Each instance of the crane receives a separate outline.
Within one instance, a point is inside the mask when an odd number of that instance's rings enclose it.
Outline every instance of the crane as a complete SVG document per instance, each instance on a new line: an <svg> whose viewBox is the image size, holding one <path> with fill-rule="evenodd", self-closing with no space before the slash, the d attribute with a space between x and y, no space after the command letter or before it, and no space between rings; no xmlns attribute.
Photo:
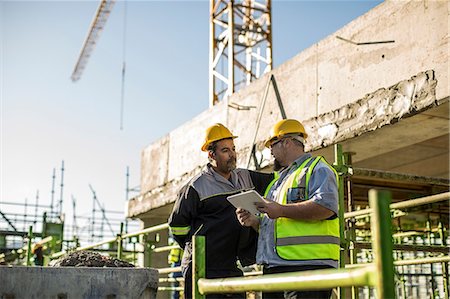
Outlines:
<svg viewBox="0 0 450 299"><path fill-rule="evenodd" d="M271 0L210 0L210 43L209 66L209 103L211 107L228 97L242 87L247 85L272 69ZM102 0L94 17L71 78L75 81L79 80L110 13L116 0Z"/></svg>
<svg viewBox="0 0 450 299"><path fill-rule="evenodd" d="M209 75L209 101L210 107L229 96L242 87L247 85L272 69L272 41L271 18L271 0L211 0L210 7L210 40Z"/></svg>
<svg viewBox="0 0 450 299"><path fill-rule="evenodd" d="M93 19L86 38L84 42L77 61L71 76L72 81L77 81L80 79L83 72L100 35L105 26L107 20L116 1L114 0L101 0Z"/></svg>

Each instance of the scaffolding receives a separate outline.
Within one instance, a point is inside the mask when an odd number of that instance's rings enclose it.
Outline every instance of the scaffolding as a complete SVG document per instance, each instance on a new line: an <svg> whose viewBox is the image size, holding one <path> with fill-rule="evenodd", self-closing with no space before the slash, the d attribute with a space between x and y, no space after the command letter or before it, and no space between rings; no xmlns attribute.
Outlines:
<svg viewBox="0 0 450 299"><path fill-rule="evenodd" d="M334 166L339 174L339 192L341 231L341 269L364 267L374 262L373 231L369 225L372 211L368 203L368 189L389 190L392 198L390 207L392 234L382 236L393 241L391 252L394 260L394 290L397 298L434 298L449 298L448 266L450 261L448 244L449 240L448 230L449 224L450 181L446 179L417 176L413 175L357 168L352 166L350 153L343 153L340 146L336 145ZM87 246L74 245L60 252L52 254L50 258L57 258L72 250L99 250L141 266L153 267L167 257L167 252L175 247L167 244L164 236L168 234L168 224L166 223L129 233L124 230L124 224L120 223L119 233L112 237ZM377 298L373 283L369 284L341 284L338 293L340 298ZM170 273L181 271L177 268L160 268L160 291L181 290L164 284L180 280L167 277ZM102 217L107 213L98 201L95 211ZM103 227L116 227L109 218L109 224L103 221ZM26 238L31 240L39 234L32 235L31 229ZM30 242L21 243L30 248ZM94 195L93 204L99 200ZM257 271L245 275L256 275ZM8 225L15 225L10 219ZM28 248L22 248L25 253ZM101 219L98 223L102 227Z"/></svg>
<svg viewBox="0 0 450 299"><path fill-rule="evenodd" d="M23 203L16 202L0 201L0 264L26 264L28 244L44 242L46 247L46 256L56 252L64 251L108 238L114 237L122 231L126 233L130 230L136 230L140 228L140 223L135 220L126 219L123 211L106 210L97 196L93 187L89 185L93 195L92 200L92 210L90 215L77 215L76 208L76 198L71 195L73 214L72 223L68 226L63 211L64 161L61 163L61 178L59 184L59 199L55 199L56 189L56 169L53 169L51 189L50 204L43 204L38 190L32 203L26 198ZM126 191L125 195L127 200L131 192L135 192L139 189L129 187L129 170L127 166L126 179ZM104 251L116 250L117 246L110 248L103 248Z"/></svg>
<svg viewBox="0 0 450 299"><path fill-rule="evenodd" d="M272 69L272 41L271 18L271 0L210 0L210 44L209 77L210 107L225 99L235 92L259 78Z"/></svg>

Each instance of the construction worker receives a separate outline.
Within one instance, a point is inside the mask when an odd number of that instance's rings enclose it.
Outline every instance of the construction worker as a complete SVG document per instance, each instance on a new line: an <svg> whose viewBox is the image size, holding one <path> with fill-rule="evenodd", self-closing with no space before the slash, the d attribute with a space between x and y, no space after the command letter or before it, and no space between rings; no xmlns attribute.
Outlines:
<svg viewBox="0 0 450 299"><path fill-rule="evenodd" d="M168 258L168 264L173 268L182 266L181 265L181 260L183 255L183 251L181 248L177 247L178 248L172 248L169 253ZM175 299L179 299L180 297L180 292L176 290L172 290L170 298ZM181 277L182 277L181 272L173 272L168 276L171 278L177 279ZM168 245L175 245L175 242L172 235L169 235ZM180 282L176 281L172 283L171 282L171 286L175 288L180 286Z"/></svg>
<svg viewBox="0 0 450 299"><path fill-rule="evenodd" d="M304 141L308 136L302 124L295 119L286 119L277 123L272 127L270 137L265 141L265 146L270 148L275 160L274 169L279 171L279 175L268 187L265 194L266 202L257 204L257 209L264 215L259 218L242 209L237 209L236 213L241 224L245 226L250 226L259 231L257 255L257 263L263 265L263 273L267 274L321 269L338 267L339 253L339 233L337 175L333 168L321 157L314 158L309 154L304 152ZM262 298L330 298L332 289L314 291L286 291L282 293L264 293Z"/></svg>
<svg viewBox="0 0 450 299"><path fill-rule="evenodd" d="M44 265L44 261L43 248L42 244L38 243L37 243L33 245L32 250L32 254L34 254L34 265L38 266L42 266Z"/></svg>
<svg viewBox="0 0 450 299"><path fill-rule="evenodd" d="M191 242L192 236L197 235L205 236L206 272L206 278L233 277L243 276L237 265L238 258L242 266L253 264L255 260L257 236L256 232L246 227L241 226L237 219L234 207L226 200L227 196L246 190L253 189L262 194L273 178L273 174L264 174L242 169L236 169L236 152L234 142L235 136L223 124L215 124L207 129L204 143L200 150L207 152L210 161L202 172L190 180L181 190L169 219L170 228L174 238L185 251L182 263L182 270L185 281L185 298L192 298L192 247ZM218 294L208 295L207 298L245 298L245 293L237 294Z"/></svg>

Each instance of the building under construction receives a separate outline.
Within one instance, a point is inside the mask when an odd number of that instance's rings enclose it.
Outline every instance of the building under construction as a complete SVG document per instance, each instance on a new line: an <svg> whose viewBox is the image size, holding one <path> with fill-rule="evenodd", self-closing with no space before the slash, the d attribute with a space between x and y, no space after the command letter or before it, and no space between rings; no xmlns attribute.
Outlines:
<svg viewBox="0 0 450 299"><path fill-rule="evenodd" d="M212 1L211 6L210 81L210 108L142 150L140 194L128 201L127 217L142 220L142 230L133 234L120 230L116 237L91 245L67 250L102 248L118 258L131 259L136 265L159 268L159 298L168 298L168 290L181 290L165 284L174 281L166 275L177 270L167 268L167 251L177 246L168 245L167 221L180 188L207 164L207 157L200 150L205 129L215 123L226 124L239 138L235 140L239 167L271 173L273 164L269 150L263 144L272 125L284 118L298 119L304 124L309 136L306 142L306 151L325 157L340 174L341 271L379 262L380 238L387 244L393 241L392 250L388 252L395 266L392 289L397 298L449 298L448 264L449 260L448 242L450 185L449 162L449 32L448 21L450 6L449 1L386 1L273 70L270 1ZM393 298L382 291L383 281L364 280L345 283L341 279L333 296L341 298ZM386 219L392 218L392 231L380 236L373 228L382 221L373 216L374 207L369 208L369 193L371 189L391 191L392 203ZM225 286L200 278L203 295L212 289ZM266 286L245 289L261 291L272 285L270 281ZM56 258L67 252L52 252L49 257ZM249 292L249 297L259 298L260 293ZM104 245L116 243L116 247L105 249ZM373 274L378 279L383 275Z"/></svg>
<svg viewBox="0 0 450 299"><path fill-rule="evenodd" d="M180 187L201 170L207 162L207 158L200 150L204 130L214 123L220 122L232 129L239 138L235 140L238 156L238 166L265 171L271 171L271 153L262 146L271 126L282 118L294 118L303 122L309 135L305 148L315 155L323 155L330 162L335 161L334 144L341 144L343 152L342 159L345 190L344 194L346 263L358 263L371 261L369 217L357 211L368 207L368 191L373 188L391 190L394 203L439 194L441 199L417 206L402 206L394 211L394 256L398 260L448 256L449 190L449 104L448 25L449 3L445 1L386 1L347 25L241 89L217 101L217 94L211 93L210 108L180 127L143 149L141 157L141 194L129 201L127 216L142 219L145 228L166 222ZM397 295L402 298L448 298L448 262L404 265L396 267ZM227 36L226 32L211 44L215 52L225 52L224 47L213 47ZM361 289L358 294L364 297L374 296L370 291ZM228 67L227 75L239 70L240 66ZM270 52L271 43L268 38L267 48L260 53ZM226 82L237 82L231 75Z"/></svg>

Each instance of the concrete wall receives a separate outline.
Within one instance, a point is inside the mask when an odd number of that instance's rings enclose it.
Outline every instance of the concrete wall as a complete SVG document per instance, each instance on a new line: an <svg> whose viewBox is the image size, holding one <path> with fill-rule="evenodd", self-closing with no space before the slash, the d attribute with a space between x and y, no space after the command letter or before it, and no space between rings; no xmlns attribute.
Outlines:
<svg viewBox="0 0 450 299"><path fill-rule="evenodd" d="M135 298L156 298L158 283L158 273L156 269L120 268L100 268L78 267L12 267L0 266L0 298L28 299L35 298L59 298Z"/></svg>
<svg viewBox="0 0 450 299"><path fill-rule="evenodd" d="M343 118L350 122L356 123L357 113L353 113L353 119L348 119L344 111L375 96L379 97L369 105L383 104L387 108L397 97L385 97L389 90L400 90L404 86L409 97L408 109L396 114L397 119L414 113L415 90L409 91L410 86L424 90L429 93L421 96L431 101L419 109L425 109L449 97L448 70L448 29L449 1L386 1L323 40L302 52L270 73L275 76L287 116L304 121L306 130L317 133L324 127ZM141 195L129 202L128 215L141 217L150 210L173 202L177 189L206 163L206 155L199 150L206 127L215 122L222 122L240 137L234 141L238 150L238 164L245 167L249 158L249 150L254 134L258 129L256 141L263 157L268 157L268 151L262 151L261 143L267 136L270 127L282 117L272 88L270 89L260 126L256 128L258 114L266 84L269 78L268 74L192 120L143 150L141 169ZM319 141L314 144L307 144L307 149L316 149L339 140L331 139L326 142ZM257 107L249 110L240 110L229 107L230 103ZM363 129L354 128L353 137L373 129L366 125ZM346 126L336 128L335 136L345 136L342 131ZM428 74L433 77L422 80L417 78ZM387 125L392 119L388 120L380 125ZM384 88L387 92L380 92Z"/></svg>

